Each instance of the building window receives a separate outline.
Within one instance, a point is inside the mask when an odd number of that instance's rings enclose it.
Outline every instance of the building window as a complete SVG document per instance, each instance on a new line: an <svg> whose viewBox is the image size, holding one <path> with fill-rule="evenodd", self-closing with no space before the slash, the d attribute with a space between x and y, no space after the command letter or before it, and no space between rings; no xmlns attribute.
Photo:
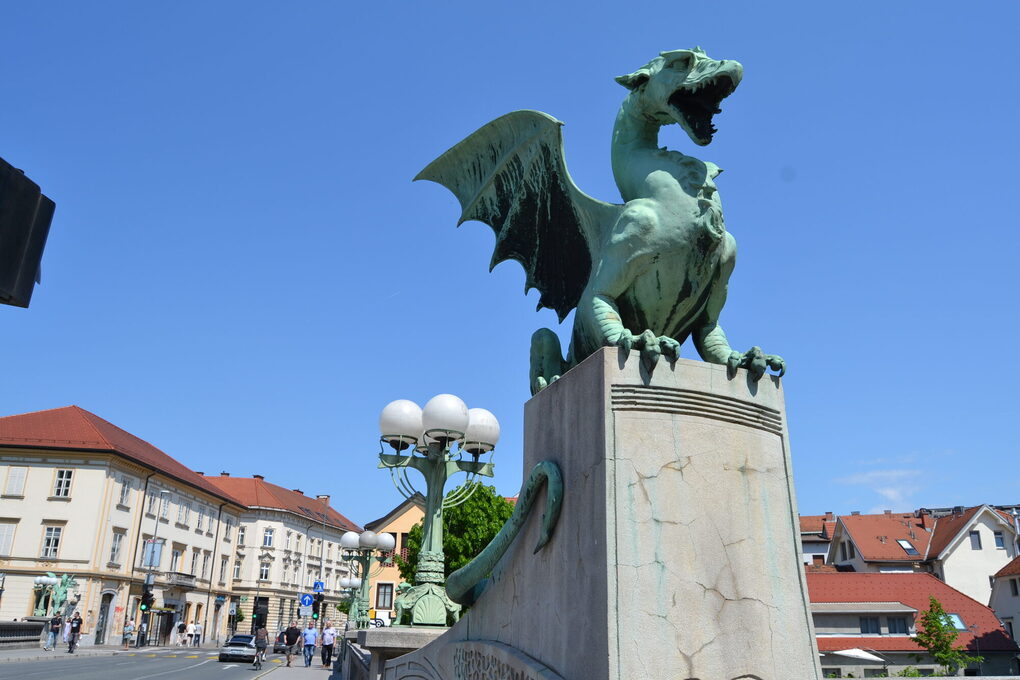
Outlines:
<svg viewBox="0 0 1020 680"><path fill-rule="evenodd" d="M981 550L982 548L980 532L976 531L970 531L969 536L972 550Z"/></svg>
<svg viewBox="0 0 1020 680"><path fill-rule="evenodd" d="M880 626L879 617L859 617L860 629L861 634L881 634L881 630Z"/></svg>
<svg viewBox="0 0 1020 680"><path fill-rule="evenodd" d="M906 617L888 617L887 624L888 622L888 630L889 634L908 634L909 630L909 625Z"/></svg>
<svg viewBox="0 0 1020 680"><path fill-rule="evenodd" d="M852 541L848 541L847 545L848 547L849 558L853 560L856 556L855 548Z"/></svg>
<svg viewBox="0 0 1020 680"><path fill-rule="evenodd" d="M961 617L958 613L946 613L947 622L954 627L958 631L967 631L968 629Z"/></svg>
<svg viewBox="0 0 1020 680"><path fill-rule="evenodd" d="M260 564L259 575L259 580L269 580L270 568L270 564L265 562Z"/></svg>
<svg viewBox="0 0 1020 680"><path fill-rule="evenodd" d="M190 517L190 512L191 506L189 502L181 500L178 507L177 522L179 524L187 524Z"/></svg>
<svg viewBox="0 0 1020 680"><path fill-rule="evenodd" d="M4 521L0 523L0 555L6 556L11 554L13 543L14 534L17 523L13 521ZM1015 581L1014 586L1015 589Z"/></svg>
<svg viewBox="0 0 1020 680"><path fill-rule="evenodd" d="M150 493L148 497L147 506L147 514L151 515L155 515L156 497L155 493Z"/></svg>
<svg viewBox="0 0 1020 680"><path fill-rule="evenodd" d="M210 554L207 552L203 554L203 558L201 576L202 579L207 579L208 577L209 566Z"/></svg>
<svg viewBox="0 0 1020 680"><path fill-rule="evenodd" d="M177 572L180 563L181 551L175 548L172 552L171 562L169 572Z"/></svg>
<svg viewBox="0 0 1020 680"><path fill-rule="evenodd" d="M224 582L226 577L226 573L228 562L228 558L225 556L221 557L221 562L219 572L219 582Z"/></svg>
<svg viewBox="0 0 1020 680"><path fill-rule="evenodd" d="M830 668L822 667L822 673L823 677L828 678L840 678L842 677L840 668Z"/></svg>
<svg viewBox="0 0 1020 680"><path fill-rule="evenodd" d="M130 480L126 477L122 477L119 495L119 504L125 507L128 503L128 498L131 486Z"/></svg>
<svg viewBox="0 0 1020 680"><path fill-rule="evenodd" d="M263 547L272 547L273 545L274 529L270 528L265 528L263 535Z"/></svg>
<svg viewBox="0 0 1020 680"><path fill-rule="evenodd" d="M232 518L228 517L224 519L225 528L223 538L223 542L231 542L231 537L233 530L233 522Z"/></svg>
<svg viewBox="0 0 1020 680"><path fill-rule="evenodd" d="M124 535L123 533L115 531L112 536L112 540L110 558L111 563L119 564L120 560L121 548Z"/></svg>
<svg viewBox="0 0 1020 680"><path fill-rule="evenodd" d="M241 560L235 560L233 571L233 579L240 579L241 567Z"/></svg>
<svg viewBox="0 0 1020 680"><path fill-rule="evenodd" d="M46 558L56 558L58 555L62 531L62 527L57 527L49 526L44 528L44 534L41 557Z"/></svg>
<svg viewBox="0 0 1020 680"><path fill-rule="evenodd" d="M393 584L387 583L377 583L376 600L376 609L391 609L393 600Z"/></svg>
<svg viewBox="0 0 1020 680"><path fill-rule="evenodd" d="M1001 549L1005 549L1004 535L1002 531L994 531L994 539L996 548Z"/></svg>
<svg viewBox="0 0 1020 680"><path fill-rule="evenodd" d="M1014 633L1014 628L1012 619L1008 619L1004 621L1005 627L1010 638L1015 641L1016 637Z"/></svg>
<svg viewBox="0 0 1020 680"><path fill-rule="evenodd" d="M199 506L197 518L196 523L196 531L202 531L205 523L205 506Z"/></svg>
<svg viewBox="0 0 1020 680"><path fill-rule="evenodd" d="M840 561L847 561L847 552L846 543L842 542L840 545Z"/></svg>
<svg viewBox="0 0 1020 680"><path fill-rule="evenodd" d="M4 488L4 495L11 496L23 496L25 483L27 476L27 467L16 466L18 467L9 467Z"/></svg>
<svg viewBox="0 0 1020 680"><path fill-rule="evenodd" d="M240 546L245 546L246 527L239 525L237 533L237 544Z"/></svg>
<svg viewBox="0 0 1020 680"><path fill-rule="evenodd" d="M881 669L866 668L864 671L864 677L888 677L888 671L885 669Z"/></svg>
<svg viewBox="0 0 1020 680"><path fill-rule="evenodd" d="M917 556L920 554L916 549L908 540L902 539L898 539L897 542L904 550L907 555L913 556Z"/></svg>
<svg viewBox="0 0 1020 680"><path fill-rule="evenodd" d="M292 534L289 530L286 534L286 550L291 550L292 544L292 538L293 538Z"/></svg>
<svg viewBox="0 0 1020 680"><path fill-rule="evenodd" d="M144 542L143 566L150 568L159 568L161 563L162 545L163 547L162 539L155 539L151 537L145 537Z"/></svg>
<svg viewBox="0 0 1020 680"><path fill-rule="evenodd" d="M52 496L57 497L66 498L70 496L71 483L73 470L68 469L57 469L54 487Z"/></svg>
<svg viewBox="0 0 1020 680"><path fill-rule="evenodd" d="M1020 585L1018 585L1018 579L1010 579L1009 584L1010 582L1011 594L1014 598L1020 596ZM2 554L7 554L6 552Z"/></svg>
<svg viewBox="0 0 1020 680"><path fill-rule="evenodd" d="M170 494L161 495L160 517L163 519L167 519L169 511L170 501Z"/></svg>

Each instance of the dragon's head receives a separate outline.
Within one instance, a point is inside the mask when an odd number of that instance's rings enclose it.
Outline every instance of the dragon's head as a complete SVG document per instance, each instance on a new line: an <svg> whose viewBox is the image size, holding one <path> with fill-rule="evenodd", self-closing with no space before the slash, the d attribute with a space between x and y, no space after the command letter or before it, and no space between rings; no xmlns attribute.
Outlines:
<svg viewBox="0 0 1020 680"><path fill-rule="evenodd" d="M677 123L683 128L694 143L703 146L710 143L716 130L712 123L713 115L720 112L719 103L736 89L742 77L742 66L736 61L711 59L699 46L691 50L677 50L665 52L633 73L617 77L616 81L631 90L641 114L661 125Z"/></svg>

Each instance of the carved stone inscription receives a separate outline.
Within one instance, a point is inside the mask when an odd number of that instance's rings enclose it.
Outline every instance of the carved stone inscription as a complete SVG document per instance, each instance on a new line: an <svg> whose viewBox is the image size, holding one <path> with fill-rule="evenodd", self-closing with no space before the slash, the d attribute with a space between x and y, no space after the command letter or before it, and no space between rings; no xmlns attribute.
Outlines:
<svg viewBox="0 0 1020 680"><path fill-rule="evenodd" d="M483 641L468 641L454 645L452 663L454 680L563 680L560 676L539 662L511 647L497 642Z"/></svg>

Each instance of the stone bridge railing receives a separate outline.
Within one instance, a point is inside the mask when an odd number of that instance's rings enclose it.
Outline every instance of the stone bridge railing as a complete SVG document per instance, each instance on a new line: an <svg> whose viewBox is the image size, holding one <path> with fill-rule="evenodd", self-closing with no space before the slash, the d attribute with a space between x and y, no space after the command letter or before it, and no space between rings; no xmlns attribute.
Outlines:
<svg viewBox="0 0 1020 680"><path fill-rule="evenodd" d="M45 626L45 619L26 621L0 621L0 648L26 648L39 646Z"/></svg>

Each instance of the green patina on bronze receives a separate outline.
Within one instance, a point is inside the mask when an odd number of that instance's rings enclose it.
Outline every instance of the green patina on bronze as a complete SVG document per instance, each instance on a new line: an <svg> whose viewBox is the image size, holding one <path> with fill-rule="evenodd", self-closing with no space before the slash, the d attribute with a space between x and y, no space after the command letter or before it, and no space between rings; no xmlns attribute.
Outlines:
<svg viewBox="0 0 1020 680"><path fill-rule="evenodd" d="M613 131L612 168L624 204L608 204L589 197L574 185L564 162L560 121L538 111L516 111L490 122L429 164L415 179L427 179L444 185L456 195L463 210L460 221L477 220L489 224L497 235L491 266L508 259L519 260L526 272L526 288L540 291L539 307L555 309L561 321L576 307L570 347L564 360L558 337L550 329L539 329L531 340L531 387L534 394L603 345L640 350L643 364L650 373L662 355L675 360L681 344L690 336L704 361L746 368L755 382L770 368L782 375L786 362L755 347L744 353L732 350L719 322L736 256L736 242L725 228L720 200L714 180L721 171L716 165L658 146L659 127L678 123L696 145L709 145L715 132L712 122L721 101L733 92L743 76L739 62L710 59L702 49L666 51L633 73L615 79L630 91L620 108Z"/></svg>
<svg viewBox="0 0 1020 680"><path fill-rule="evenodd" d="M546 505L542 520L540 540L533 551L537 553L550 539L558 519L563 499L563 483L560 468L553 461L542 461L535 466L522 487L513 513L500 531L479 555L466 565L451 574L446 581L446 591L450 599L463 605L472 605L488 585L488 577L499 560L521 530L542 487L546 487Z"/></svg>

